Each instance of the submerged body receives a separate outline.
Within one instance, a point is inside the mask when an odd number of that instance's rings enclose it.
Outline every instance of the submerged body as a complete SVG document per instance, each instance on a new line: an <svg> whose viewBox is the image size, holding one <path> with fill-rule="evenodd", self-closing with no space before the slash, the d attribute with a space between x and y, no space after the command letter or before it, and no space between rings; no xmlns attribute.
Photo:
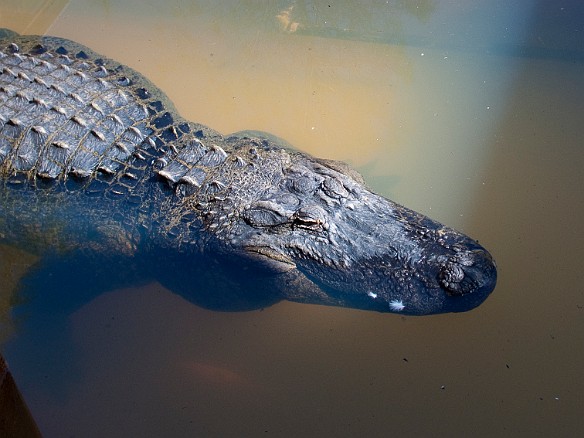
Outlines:
<svg viewBox="0 0 584 438"><path fill-rule="evenodd" d="M96 262L113 257L127 261L184 296L195 295L203 280L215 291L214 307L225 307L225 300L258 296L262 304L282 299L417 315L468 310L482 303L496 285L496 269L490 254L471 238L369 191L359 174L342 163L319 159L281 146L266 137L225 137L206 126L182 120L166 97L149 81L131 69L96 54L85 47L61 38L19 36L6 31L0 42L0 241L39 253L59 257L83 254Z"/></svg>

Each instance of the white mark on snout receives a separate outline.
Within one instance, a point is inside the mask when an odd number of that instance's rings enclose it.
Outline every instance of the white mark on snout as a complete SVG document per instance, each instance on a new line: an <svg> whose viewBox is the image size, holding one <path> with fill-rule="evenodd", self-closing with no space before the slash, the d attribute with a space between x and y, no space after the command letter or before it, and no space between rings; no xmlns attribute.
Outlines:
<svg viewBox="0 0 584 438"><path fill-rule="evenodd" d="M391 302L390 300L389 306L391 309L391 310L399 312L399 311L403 311L405 309L405 305L404 305L402 300L392 300Z"/></svg>

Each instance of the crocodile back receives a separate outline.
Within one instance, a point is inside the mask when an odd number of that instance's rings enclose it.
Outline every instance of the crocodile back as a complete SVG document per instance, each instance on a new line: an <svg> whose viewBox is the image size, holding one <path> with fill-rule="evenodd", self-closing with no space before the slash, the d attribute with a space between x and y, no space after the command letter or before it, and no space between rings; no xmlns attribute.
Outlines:
<svg viewBox="0 0 584 438"><path fill-rule="evenodd" d="M53 37L21 36L9 32L0 42L0 190L2 218L0 225L0 238L6 242L28 240L36 242L49 239L48 246L60 245L67 234L70 243L95 234L95 227L118 229L125 223L137 227L139 211L146 212L156 196L152 196L153 185L144 183L152 179L160 180L153 165L159 157L176 154L178 144L190 138L220 135L204 126L187 122L178 116L172 104L158 88L137 72L71 41ZM158 191L165 190L161 184L155 184ZM108 221L115 221L116 227L108 226Z"/></svg>
<svg viewBox="0 0 584 438"><path fill-rule="evenodd" d="M64 181L73 177L84 189L92 185L111 194L128 193L148 168L153 156L167 154L177 140L185 135L194 136L193 131L200 130L199 136L218 134L201 125L188 123L179 117L168 99L148 80L130 68L96 54L86 47L64 39L49 37L15 36L0 41L0 173L5 179L24 180Z"/></svg>

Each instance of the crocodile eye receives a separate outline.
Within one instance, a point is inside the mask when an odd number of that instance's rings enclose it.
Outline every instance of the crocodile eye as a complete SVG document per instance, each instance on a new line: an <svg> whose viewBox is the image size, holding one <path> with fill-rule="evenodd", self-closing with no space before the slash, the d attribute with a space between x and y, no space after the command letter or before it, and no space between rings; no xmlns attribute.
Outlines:
<svg viewBox="0 0 584 438"><path fill-rule="evenodd" d="M291 213L281 206L273 202L267 201L258 201L250 206L242 214L244 220L250 225L257 228L268 227L273 227L291 222L290 217Z"/></svg>
<svg viewBox="0 0 584 438"><path fill-rule="evenodd" d="M321 231L328 228L327 227L325 220L326 215L320 207L316 206L306 206L308 207L303 207L296 211L292 217L293 221L292 223L294 227L315 231Z"/></svg>

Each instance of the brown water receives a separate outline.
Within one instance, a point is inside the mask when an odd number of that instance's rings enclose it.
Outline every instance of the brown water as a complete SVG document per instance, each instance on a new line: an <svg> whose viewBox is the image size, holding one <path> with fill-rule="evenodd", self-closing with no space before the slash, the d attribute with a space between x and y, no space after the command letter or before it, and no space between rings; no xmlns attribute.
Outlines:
<svg viewBox="0 0 584 438"><path fill-rule="evenodd" d="M235 313L210 312L192 305L155 284L104 293L67 318L67 339L58 349L44 348L42 333L35 341L39 349L18 348L22 332L5 327L3 352L42 431L49 437L210 436L578 436L584 433L584 285L584 194L584 117L584 9L578 1L495 1L343 2L277 2L155 1L1 1L0 25L22 33L50 34L73 39L139 70L168 94L182 115L227 133L249 128L271 132L313 155L344 160L359 168L376 191L478 238L496 256L500 279L494 294L480 307L468 313L414 318L283 302L262 311ZM4 250L1 261L13 280L29 260Z"/></svg>

